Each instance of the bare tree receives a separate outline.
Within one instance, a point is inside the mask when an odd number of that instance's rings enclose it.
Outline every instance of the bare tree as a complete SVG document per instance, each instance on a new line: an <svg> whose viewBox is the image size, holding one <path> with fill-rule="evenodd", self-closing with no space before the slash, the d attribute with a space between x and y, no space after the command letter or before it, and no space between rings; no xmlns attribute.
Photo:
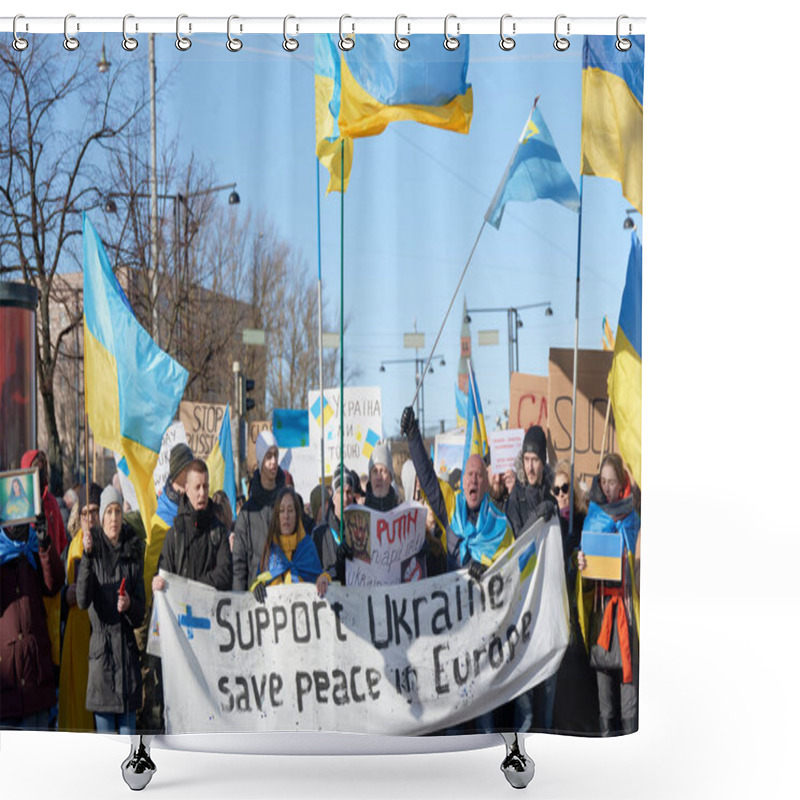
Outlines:
<svg viewBox="0 0 800 800"><path fill-rule="evenodd" d="M105 180L103 148L127 135L144 104L144 98L129 90L126 73L137 68L136 61L103 77L99 76L90 54L79 52L62 59L55 55L58 43L45 37L34 37L25 53L18 53L6 43L0 44L0 225L0 276L17 277L37 287L39 294L37 321L37 374L46 431L48 455L56 489L61 479L62 453L55 403L54 376L62 341L80 321L73 317L59 329L53 326L52 289L57 272L68 264L80 264L81 213L96 207L101 200Z"/></svg>

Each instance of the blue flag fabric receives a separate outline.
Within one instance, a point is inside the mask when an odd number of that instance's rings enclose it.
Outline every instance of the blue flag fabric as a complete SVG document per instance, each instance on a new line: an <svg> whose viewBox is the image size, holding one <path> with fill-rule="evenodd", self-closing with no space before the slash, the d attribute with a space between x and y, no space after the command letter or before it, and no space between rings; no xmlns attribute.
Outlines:
<svg viewBox="0 0 800 800"><path fill-rule="evenodd" d="M480 563L489 564L501 546L505 543L508 525L506 516L490 501L488 493L484 496L476 522L470 522L466 498L460 491L456 496L455 510L451 522L451 528L461 540L459 544L461 563L466 564L470 559Z"/></svg>
<svg viewBox="0 0 800 800"><path fill-rule="evenodd" d="M485 216L486 221L499 230L506 204L511 201L533 201L539 199L550 199L575 212L579 211L580 201L578 190L563 163L540 110L535 105L520 137L517 147Z"/></svg>
<svg viewBox="0 0 800 800"><path fill-rule="evenodd" d="M272 413L273 425L272 429L280 448L306 447L310 444L308 410L280 409L274 409Z"/></svg>
<svg viewBox="0 0 800 800"><path fill-rule="evenodd" d="M308 582L314 582L323 571L316 548L310 536L304 536L298 543L292 560L288 559L279 546L275 544L271 546L266 573L262 573L265 583L270 583L290 571L292 583L303 581Z"/></svg>

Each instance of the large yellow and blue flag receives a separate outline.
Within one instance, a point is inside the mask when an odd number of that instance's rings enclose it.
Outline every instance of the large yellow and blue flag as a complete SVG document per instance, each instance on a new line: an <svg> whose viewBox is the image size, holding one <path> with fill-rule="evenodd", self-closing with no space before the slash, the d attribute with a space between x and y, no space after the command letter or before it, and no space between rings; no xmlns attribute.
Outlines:
<svg viewBox="0 0 800 800"><path fill-rule="evenodd" d="M188 376L187 371L158 347L136 319L130 304L114 274L100 238L85 213L83 219L84 319L84 355L86 412L96 443L123 455L121 468L126 471L134 486L140 511L149 536L151 520L156 507L156 495L153 477L164 433L174 417L183 394Z"/></svg>
<svg viewBox="0 0 800 800"><path fill-rule="evenodd" d="M574 182L563 163L539 108L537 99L521 134L517 145L493 199L485 215L486 221L499 230L506 203L512 201L533 201L539 199L550 199L577 213L580 208L580 197Z"/></svg>
<svg viewBox="0 0 800 800"><path fill-rule="evenodd" d="M209 491L212 495L217 491L221 490L225 492L231 505L234 519L236 518L236 490L230 417L230 409L227 405L217 441L206 460L209 471Z"/></svg>
<svg viewBox="0 0 800 800"><path fill-rule="evenodd" d="M621 183L623 194L641 214L642 208L644 36L630 36L631 48L623 52L616 50L616 36L586 36L583 49L581 174L614 179Z"/></svg>
<svg viewBox="0 0 800 800"><path fill-rule="evenodd" d="M614 414L617 437L621 454L629 466L637 484L641 486L641 415L642 393L642 246L638 236L633 232L625 286L623 293L612 364L608 379L608 392Z"/></svg>
<svg viewBox="0 0 800 800"><path fill-rule="evenodd" d="M470 38L461 36L461 46L455 51L442 50L440 37L433 35L419 35L414 38L414 47L402 53L394 47L395 37L388 35L361 35L351 51L343 52L337 47L337 35L319 34L315 36L315 78L317 155L332 175L327 191L340 190L342 181L346 191L352 160L352 139L380 134L391 121L408 120L461 133L468 133L472 117L473 101L472 88L467 82ZM342 175L341 151L344 142L344 175Z"/></svg>
<svg viewBox="0 0 800 800"><path fill-rule="evenodd" d="M466 464L469 457L474 454L485 456L488 451L488 439L480 396L471 361L467 360L469 379L467 394L467 410L466 433L462 469L462 475L466 468Z"/></svg>

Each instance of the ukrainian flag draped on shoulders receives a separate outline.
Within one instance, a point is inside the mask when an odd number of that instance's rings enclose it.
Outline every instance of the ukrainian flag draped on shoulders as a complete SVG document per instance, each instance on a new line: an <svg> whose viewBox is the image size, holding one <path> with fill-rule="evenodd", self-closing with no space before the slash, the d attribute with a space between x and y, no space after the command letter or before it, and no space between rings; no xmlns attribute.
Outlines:
<svg viewBox="0 0 800 800"><path fill-rule="evenodd" d="M440 35L415 35L413 46L406 51L399 51L394 47L395 37L390 35L358 35L352 49L344 53L337 46L338 36L318 33L315 37L315 76L317 155L332 175L327 191L340 190L342 179L346 191L353 155L352 139L380 134L391 121L408 120L461 133L468 133L472 117L473 103L472 87L466 82L469 56L469 37L461 37L461 45L455 52L442 49ZM344 143L344 176L342 172L342 143Z"/></svg>
<svg viewBox="0 0 800 800"><path fill-rule="evenodd" d="M630 252L611 369L608 378L608 393L614 414L616 433L621 455L630 468L636 483L641 487L641 432L642 386L642 245L635 231L632 235Z"/></svg>
<svg viewBox="0 0 800 800"><path fill-rule="evenodd" d="M582 115L582 174L610 178L621 183L623 196L642 214L643 115L644 36L630 36L631 46L629 50L620 52L615 45L617 40L615 36L585 36L583 52Z"/></svg>
<svg viewBox="0 0 800 800"><path fill-rule="evenodd" d="M87 415L96 443L123 455L121 465L127 472L134 486L141 515L149 535L150 522L156 507L156 495L153 477L163 435L175 415L186 385L188 372L159 347L136 319L130 304L114 274L100 238L85 213L83 223L84 310L84 360Z"/></svg>

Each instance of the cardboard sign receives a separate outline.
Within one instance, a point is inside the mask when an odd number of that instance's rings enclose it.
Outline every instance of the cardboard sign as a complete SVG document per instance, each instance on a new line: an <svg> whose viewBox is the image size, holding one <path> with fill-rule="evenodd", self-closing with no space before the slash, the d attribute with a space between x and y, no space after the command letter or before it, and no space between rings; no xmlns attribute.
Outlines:
<svg viewBox="0 0 800 800"><path fill-rule="evenodd" d="M225 405L221 404L205 403L181 402L179 414L180 420L184 427L188 444L195 458L206 459L217 441L225 412Z"/></svg>
<svg viewBox="0 0 800 800"><path fill-rule="evenodd" d="M575 445L575 477L588 486L598 471L601 454L606 411L608 404L607 379L614 353L595 350L580 350L578 357L578 382ZM555 460L569 459L571 451L573 350L551 348L549 366L549 386L548 446ZM612 415L606 436L605 453L616 451L616 441Z"/></svg>
<svg viewBox="0 0 800 800"><path fill-rule="evenodd" d="M347 468L356 470L358 474L368 474L370 454L382 438L382 408L380 387L344 387L344 461ZM320 441L323 423L324 427L325 475L332 475L340 461L340 406L338 389L324 389L324 402L320 402L320 391L310 391L308 395L310 445L320 462Z"/></svg>
<svg viewBox="0 0 800 800"><path fill-rule="evenodd" d="M489 431L487 434L489 442L492 473L497 474L502 474L509 470L514 471L516 458L521 450L526 430L520 429L509 429L498 431Z"/></svg>
<svg viewBox="0 0 800 800"><path fill-rule="evenodd" d="M587 567L581 573L583 577L598 580L605 580L622 581L622 535L618 532L599 532L583 531L581 537L581 549L586 557Z"/></svg>
<svg viewBox="0 0 800 800"><path fill-rule="evenodd" d="M512 373L510 383L509 428L519 428L525 431L533 425L538 425L547 431L548 423L549 378L521 373Z"/></svg>
<svg viewBox="0 0 800 800"><path fill-rule="evenodd" d="M246 454L247 464L247 472L251 475L257 466L256 452L255 443L260 433L264 430L271 430L271 424L266 421L256 421L247 423L247 450Z"/></svg>

